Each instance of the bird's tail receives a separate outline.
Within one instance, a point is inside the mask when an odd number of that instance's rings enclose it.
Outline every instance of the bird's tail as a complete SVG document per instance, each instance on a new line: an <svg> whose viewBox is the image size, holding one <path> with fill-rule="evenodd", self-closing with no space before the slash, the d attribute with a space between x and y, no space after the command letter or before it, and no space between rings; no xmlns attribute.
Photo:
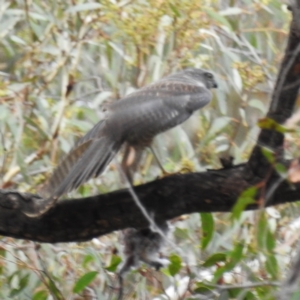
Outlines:
<svg viewBox="0 0 300 300"><path fill-rule="evenodd" d="M76 188L93 177L96 177L100 175L111 161L119 150L122 144L122 142L113 137L102 135L95 129L98 124L76 143L76 145L58 166L46 184L41 189L39 192L43 197L45 201L41 201L40 205L35 212L23 212L27 215L33 217L41 215L51 208L62 195Z"/></svg>
<svg viewBox="0 0 300 300"><path fill-rule="evenodd" d="M90 179L90 178L99 176L104 170L114 157L121 147L121 143L116 141L112 138L103 136L101 138L87 142L81 145L68 155L61 165L56 170L50 180L50 189L53 191L51 197L58 199L61 195L79 187L82 184ZM77 152L81 152L81 150L85 152L76 159ZM86 143L88 144L86 148Z"/></svg>

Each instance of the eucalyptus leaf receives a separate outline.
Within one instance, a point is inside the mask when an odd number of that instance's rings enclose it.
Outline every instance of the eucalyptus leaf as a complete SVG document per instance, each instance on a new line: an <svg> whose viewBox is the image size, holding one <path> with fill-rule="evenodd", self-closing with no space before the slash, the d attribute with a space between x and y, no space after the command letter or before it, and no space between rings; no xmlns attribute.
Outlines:
<svg viewBox="0 0 300 300"><path fill-rule="evenodd" d="M83 3L79 4L69 7L66 11L66 13L75 13L83 11L96 10L101 8L102 7L100 3L92 2L88 2L90 3Z"/></svg>
<svg viewBox="0 0 300 300"><path fill-rule="evenodd" d="M73 288L73 292L75 293L79 293L83 290L95 279L98 274L98 272L94 271L92 271L85 274L78 279Z"/></svg>

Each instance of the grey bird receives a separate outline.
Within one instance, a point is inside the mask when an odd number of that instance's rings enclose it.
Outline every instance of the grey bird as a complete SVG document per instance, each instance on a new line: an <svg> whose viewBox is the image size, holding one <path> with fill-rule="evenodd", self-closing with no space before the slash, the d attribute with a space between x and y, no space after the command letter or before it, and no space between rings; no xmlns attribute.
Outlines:
<svg viewBox="0 0 300 300"><path fill-rule="evenodd" d="M212 98L211 88L217 88L217 84L212 73L203 69L189 68L163 78L130 94L120 100L107 105L105 113L105 118L95 125L86 135L81 138L58 166L43 189L49 196L38 214L42 214L55 204L62 195L78 187L91 178L101 174L124 144L134 149L139 150L149 146L156 135L180 124L186 120L196 111L208 104ZM122 165L125 166L129 155L129 151L125 151Z"/></svg>

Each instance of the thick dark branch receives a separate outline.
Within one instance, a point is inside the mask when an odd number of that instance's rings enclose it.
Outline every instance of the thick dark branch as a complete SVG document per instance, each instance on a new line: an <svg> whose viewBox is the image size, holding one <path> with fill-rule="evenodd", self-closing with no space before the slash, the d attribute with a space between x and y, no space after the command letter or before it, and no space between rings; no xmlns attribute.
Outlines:
<svg viewBox="0 0 300 300"><path fill-rule="evenodd" d="M298 4L290 7L293 14L293 20L291 23L287 46L283 60L279 71L278 76L273 93L269 111L266 117L274 120L279 124L283 124L292 114L296 102L300 84L300 30L298 16L300 13L299 2ZM284 138L284 134L273 129L263 129L258 137L257 144L253 151L248 163L249 168L255 176L259 176L261 178L265 178L269 163L262 154L261 150L261 146L265 146L273 150L278 159L283 158L284 152L283 146Z"/></svg>
<svg viewBox="0 0 300 300"><path fill-rule="evenodd" d="M59 242L82 241L128 227L141 228L147 226L147 222L127 190L121 190L110 193L82 199L74 199L62 201L46 214L38 218L28 218L22 212L22 203L27 203L33 195L19 195L14 192L0 191L0 234L17 238L21 238L44 242ZM179 215L197 212L230 212L241 192L256 183L251 180L247 180L245 165L240 166L228 169L181 175L174 175L136 187L135 191L144 206L158 218L163 219L171 219ZM300 199L300 183L291 188L287 183L282 183L268 203L273 205L288 202L292 202ZM257 209L259 204L253 204L247 209ZM33 201L40 201L36 197Z"/></svg>

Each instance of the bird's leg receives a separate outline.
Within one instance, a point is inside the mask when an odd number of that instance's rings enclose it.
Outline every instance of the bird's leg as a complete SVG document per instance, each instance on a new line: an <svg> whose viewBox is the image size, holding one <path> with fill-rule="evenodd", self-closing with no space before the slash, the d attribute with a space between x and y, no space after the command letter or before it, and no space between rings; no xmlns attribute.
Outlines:
<svg viewBox="0 0 300 300"><path fill-rule="evenodd" d="M123 157L121 164L121 169L124 173L123 180L126 179L132 186L133 184L134 175L138 169L139 164L142 158L143 152L143 148L141 147L135 147L128 144L126 144Z"/></svg>
<svg viewBox="0 0 300 300"><path fill-rule="evenodd" d="M121 171L122 173L123 171L125 176L121 176L123 180L122 181L125 179L126 181L127 179L131 186L133 182L133 181L130 168L134 160L135 152L134 148L126 144L124 153L121 164Z"/></svg>
<svg viewBox="0 0 300 300"><path fill-rule="evenodd" d="M161 170L163 174L163 176L167 176L172 174L168 172L164 169L164 168L155 152L152 146L150 144L149 148L151 151Z"/></svg>

